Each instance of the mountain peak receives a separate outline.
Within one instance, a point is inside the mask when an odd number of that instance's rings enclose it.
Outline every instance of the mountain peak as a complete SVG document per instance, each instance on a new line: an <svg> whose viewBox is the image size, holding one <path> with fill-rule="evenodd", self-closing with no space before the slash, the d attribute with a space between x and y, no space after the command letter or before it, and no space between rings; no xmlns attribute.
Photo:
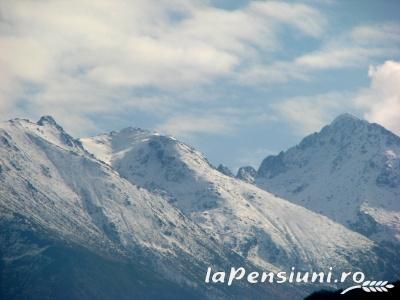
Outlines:
<svg viewBox="0 0 400 300"><path fill-rule="evenodd" d="M347 122L351 121L352 122L362 121L362 120L355 116L349 113L344 113L342 114L341 114L334 119L331 124L332 125L339 123Z"/></svg>
<svg viewBox="0 0 400 300"><path fill-rule="evenodd" d="M233 172L229 169L230 168L222 164L218 164L220 165L217 168L217 170L223 174L228 176L230 177L234 177L234 176Z"/></svg>
<svg viewBox="0 0 400 300"><path fill-rule="evenodd" d="M399 242L399 235L388 233L399 229L397 221L390 221L392 213L400 211L397 201L400 188L400 138L380 125L363 120L349 114L339 115L330 125L324 127L320 132L311 134L303 139L299 144L278 155L265 157L259 169L256 178L257 185L281 197L319 213L323 214L336 221L371 238ZM376 207L382 207L382 211L375 210Z"/></svg>
<svg viewBox="0 0 400 300"><path fill-rule="evenodd" d="M254 183L255 176L257 175L257 171L251 166L243 166L245 167L240 167L237 173L236 178L249 183Z"/></svg>
<svg viewBox="0 0 400 300"><path fill-rule="evenodd" d="M37 125L44 126L47 124L55 127L60 130L64 130L63 129L55 120L52 116L48 115L44 116L42 116L37 123Z"/></svg>

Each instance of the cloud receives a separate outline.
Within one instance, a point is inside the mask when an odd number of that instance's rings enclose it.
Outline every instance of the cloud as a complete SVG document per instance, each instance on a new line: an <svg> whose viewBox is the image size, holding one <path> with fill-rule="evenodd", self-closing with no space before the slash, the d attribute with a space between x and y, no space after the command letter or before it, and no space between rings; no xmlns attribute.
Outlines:
<svg viewBox="0 0 400 300"><path fill-rule="evenodd" d="M319 12L315 9L303 4L292 4L281 2L272 2L274 1L266 2L257 1L252 3L250 9L254 10L258 13L264 17L271 18L275 19L283 23L289 24L299 29L306 34L312 36L317 37L321 35L326 21Z"/></svg>
<svg viewBox="0 0 400 300"><path fill-rule="evenodd" d="M223 108L216 106L218 107L209 107L205 112L201 109L188 111L182 111L175 114L157 127L158 131L175 136L185 137L202 134L213 135L229 135L234 133L242 127L248 126L250 127L262 124L266 124L277 121L276 116L271 115L268 111L262 112L259 108L249 107Z"/></svg>
<svg viewBox="0 0 400 300"><path fill-rule="evenodd" d="M232 130L232 124L227 123L225 119L215 115L207 116L183 115L179 115L171 118L164 123L160 125L157 129L158 130L174 136L186 137L189 135L206 133L209 134L229 134Z"/></svg>
<svg viewBox="0 0 400 300"><path fill-rule="evenodd" d="M347 68L358 68L368 66L373 59L386 59L400 54L400 25L397 23L377 23L370 25L361 25L353 28L347 32L328 38L323 41L318 49L300 55L291 60L283 61L274 61L268 64L261 64L249 66L237 75L238 81L247 85L251 85L285 83L292 81L298 81L309 82L316 78L315 74L321 71L342 69Z"/></svg>
<svg viewBox="0 0 400 300"><path fill-rule="evenodd" d="M329 40L323 45L321 49L311 53L306 54L295 59L294 63L302 68L315 69L330 69L359 66L367 63L374 58L393 56L400 53L398 47L400 43L400 35L399 24L393 23L384 23L380 24L356 26L347 33L335 37Z"/></svg>
<svg viewBox="0 0 400 300"><path fill-rule="evenodd" d="M349 93L335 92L329 93L303 97L295 97L284 100L274 106L275 112L290 124L299 136L303 136L319 130L338 115L353 109L353 105L347 100L351 97Z"/></svg>
<svg viewBox="0 0 400 300"><path fill-rule="evenodd" d="M239 126L272 121L268 115L236 105L242 112L222 111L225 102L208 112L205 108L196 110L187 103L217 102L231 94L224 88L219 89L220 82L227 82L236 89L243 85L262 87L269 85L294 81L312 81L321 70L369 64L371 59L397 54L400 37L398 23L389 23L358 26L343 34L329 39L321 39L328 26L326 15L309 5L279 1L251 1L235 10L225 10L211 6L209 2L197 0L189 1L180 0L92 1L87 0L55 1L41 0L0 1L0 70L0 115L2 119L18 116L36 118L44 114L52 114L74 134L81 135L98 128L100 117L117 118L127 116L126 111L145 112L153 115L159 123L158 128L176 135L185 135L205 133L224 134L231 132ZM340 110L337 105L338 93L320 95L319 100L302 97L288 99L274 108L294 120L300 111L306 110L310 117L306 121L296 120L296 124L305 123L301 132L306 132L318 127L329 115L328 110ZM285 50L287 41L282 41L282 33L294 33L295 37L321 40L321 46L316 50L285 61L276 60L275 54ZM368 117L378 120L379 110L368 101L360 101L357 107L368 111Z"/></svg>
<svg viewBox="0 0 400 300"><path fill-rule="evenodd" d="M309 54L299 57L295 60L295 64L309 69L331 69L347 67L351 67L359 65L365 62L374 57L379 57L386 56L388 53L387 49L372 48L354 47L348 48L344 47L342 48L338 48L328 49Z"/></svg>
<svg viewBox="0 0 400 300"><path fill-rule="evenodd" d="M318 130L328 123L338 115L345 112L349 112L361 116L369 121L378 123L397 134L400 135L400 62L392 61L386 61L384 64L376 66L370 66L368 73L371 81L368 87L354 91L339 91L303 97L296 97L284 100L274 105L275 111L295 129L299 135L308 134Z"/></svg>
<svg viewBox="0 0 400 300"><path fill-rule="evenodd" d="M277 2L251 2L240 9L226 10L216 8L203 1L166 0L154 1L143 0L131 1L118 0L114 1L53 1L43 0L33 1L21 0L17 1L1 1L0 6L1 19L0 42L1 53L0 98L2 114L10 117L20 112L30 117L36 117L46 111L61 119L70 130L76 129L74 121L89 119L91 114L116 114L121 110L134 107L149 107L139 102L148 100L153 101L159 95L165 95L169 98L178 97L183 91L209 85L222 78L231 78L247 66L258 65L265 54L271 53L280 49L279 30L285 27L306 36L319 37L323 31L325 19L320 12L306 5ZM147 88L155 91L148 97L133 97L136 91ZM171 102L157 103L166 106Z"/></svg>
<svg viewBox="0 0 400 300"><path fill-rule="evenodd" d="M237 75L238 81L246 85L253 85L266 84L270 85L278 83L286 83L292 81L306 81L310 80L310 75L308 71L303 68L299 67L296 63L291 62L277 61L279 62L274 62L268 65L264 65L262 64L258 65L250 66Z"/></svg>
<svg viewBox="0 0 400 300"><path fill-rule="evenodd" d="M387 61L383 64L378 66L371 66L369 70L368 74L371 79L370 87L363 90L356 96L354 101L357 106L364 110L364 117L369 121L378 123L400 136L400 62L392 61Z"/></svg>
<svg viewBox="0 0 400 300"><path fill-rule="evenodd" d="M355 43L365 45L371 44L380 45L390 45L394 43L398 43L400 40L400 28L398 23L390 23L385 23L370 25L361 25L354 28L348 35Z"/></svg>

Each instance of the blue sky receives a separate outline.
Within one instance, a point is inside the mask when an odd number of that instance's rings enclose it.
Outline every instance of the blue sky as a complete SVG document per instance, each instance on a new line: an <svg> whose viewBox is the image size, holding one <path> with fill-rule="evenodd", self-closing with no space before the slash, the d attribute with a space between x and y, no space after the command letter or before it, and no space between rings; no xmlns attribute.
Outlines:
<svg viewBox="0 0 400 300"><path fill-rule="evenodd" d="M215 164L222 163L234 169L240 166L250 164L256 167L266 155L277 153L299 142L302 137L319 129L340 113L349 112L367 120L380 123L400 135L400 1L345 1L323 0L295 1L189 1L177 0L143 1L25 1L2 1L0 8L0 115L3 120L18 117L36 119L45 114L51 114L69 131L76 136L86 136L130 126L141 127L173 135L199 149Z"/></svg>

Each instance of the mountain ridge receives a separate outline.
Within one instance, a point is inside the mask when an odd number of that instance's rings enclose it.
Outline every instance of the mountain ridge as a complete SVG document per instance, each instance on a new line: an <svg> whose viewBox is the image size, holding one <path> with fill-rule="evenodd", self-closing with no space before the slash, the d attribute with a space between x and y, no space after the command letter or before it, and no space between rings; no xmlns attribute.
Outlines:
<svg viewBox="0 0 400 300"><path fill-rule="evenodd" d="M154 272L154 280L164 280L164 283L183 295L190 295L200 298L216 298L229 295L241 298L242 292L236 288L228 290L204 286L202 275L208 266L227 267L232 264L251 265L227 249L223 249L216 243L199 227L160 197L121 178L107 165L97 160L77 144L64 139L61 129L52 124L38 124L24 120L14 120L0 124L0 209L2 224L1 239L5 248L0 249L1 261L9 262L2 271L1 276L12 273L23 274L27 264L32 264L40 272L46 272L46 261L60 260L63 253L81 253L90 261L101 261L105 263L101 257L122 262L122 265L106 263L108 270L137 265L136 261L142 261L144 267ZM138 282L146 278L123 271L121 275L125 282L130 278ZM45 249L53 249L51 237L56 237L60 256ZM261 293L274 294L261 286L247 293L257 295ZM92 284L82 288L85 295L90 292ZM77 264L79 260L70 267L76 268L85 273ZM38 247L38 243L43 245L38 252L32 251ZM27 221L31 224L27 231L24 225ZM103 275L111 280L112 272ZM126 294L114 291L115 297ZM44 281L52 274L42 275ZM79 280L71 274L70 281ZM97 286L98 289L108 295L102 287ZM14 285L22 284L15 278ZM89 265L91 271L97 268L93 265ZM28 278L34 290L36 285ZM36 237L31 241L39 233L41 237L39 242ZM82 247L87 250L81 252ZM9 219L8 223L3 221Z"/></svg>
<svg viewBox="0 0 400 300"><path fill-rule="evenodd" d="M255 184L293 202L327 216L336 221L377 241L386 240L393 242L398 242L400 237L400 202L395 200L400 198L400 137L376 123L370 123L347 114L338 117L329 125L322 128L320 132L312 134L306 137L297 145L274 156L269 156L264 159L257 172Z"/></svg>
<svg viewBox="0 0 400 300"><path fill-rule="evenodd" d="M327 247L322 244L335 243L346 250L345 237L352 233L339 227L328 219L320 219L318 214L313 215L299 206L292 206L287 202L261 190L252 185L223 174L208 163L202 154L174 138L151 133L121 132L117 135L103 135L80 139L85 148L99 157L103 156L99 147L111 154L109 161L113 168L124 178L169 199L172 204L197 223L214 233L215 238L253 262L263 265L274 259L279 259L274 263L285 264L290 262L308 265L315 263L321 267L322 255L326 255L326 260L338 258L331 250L326 250L327 254L321 254ZM332 243L326 233L328 226L331 230ZM309 231L309 237L302 234L302 230ZM354 242L362 235L349 238ZM311 257L316 257L317 253L320 259L319 263ZM314 220L309 222L295 220ZM249 236L256 237L249 240ZM326 227L324 234L322 229Z"/></svg>
<svg viewBox="0 0 400 300"><path fill-rule="evenodd" d="M202 277L207 265L220 269L238 266L274 271L286 270L292 266L304 270L323 270L332 265L343 270L361 270L371 276L399 276L399 268L394 262L397 254L369 239L318 213L278 197L250 183L223 174L210 164L202 153L170 136L165 136L138 128L131 127L90 138L75 139L63 130L51 116L44 116L36 123L21 119L14 119L0 124L0 212L2 223L0 234L2 261L17 262L6 264L2 276L13 273L24 274L26 263L35 265L39 276L46 267L45 261L56 261L60 259L55 253L75 253L82 256L88 269L95 274L100 270L89 262L104 263L107 267L104 276L108 277L117 266L102 260L110 258L129 262L118 266L121 270L121 284L127 280L148 280L126 270L132 261L143 261L139 264L131 267L138 271L143 266L154 272L154 280L186 296L217 299L269 296L275 299L299 299L318 287L266 286L249 287L240 283L233 289L204 285ZM97 287L107 298L112 297L101 287ZM77 262L71 261L67 268L74 267ZM84 290L84 295L90 295L92 290ZM117 296L122 299L128 294L121 293ZM21 284L13 276L13 284ZM54 237L57 242L53 243L49 237Z"/></svg>

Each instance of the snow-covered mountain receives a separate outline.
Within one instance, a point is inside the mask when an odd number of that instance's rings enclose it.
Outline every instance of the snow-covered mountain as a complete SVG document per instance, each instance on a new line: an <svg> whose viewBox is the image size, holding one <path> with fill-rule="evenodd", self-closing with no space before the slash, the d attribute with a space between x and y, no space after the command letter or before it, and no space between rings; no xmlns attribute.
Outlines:
<svg viewBox="0 0 400 300"><path fill-rule="evenodd" d="M207 233L163 198L135 185L124 179L108 165L97 160L83 148L80 142L69 135L50 117L43 117L37 124L20 118L0 124L0 276L2 280L0 296L5 298L54 299L131 299L135 297L142 299L171 299L190 297L196 299L239 298L268 294L277 299L276 291L285 299L286 292L280 290L267 290L263 285L250 290L243 289L240 284L232 289L216 288L204 285L204 277L208 266L227 269L234 265L250 265L238 255L211 239ZM66 276L63 267L69 271Z"/></svg>
<svg viewBox="0 0 400 300"><path fill-rule="evenodd" d="M265 158L257 172L256 184L260 187L301 206L327 216L333 220L361 233L376 241L388 241L396 243L400 243L400 138L378 124L372 124L347 114L338 117L329 125L323 128L320 132L312 134L303 139L300 144L278 155Z"/></svg>
<svg viewBox="0 0 400 300"><path fill-rule="evenodd" d="M236 177L237 178L246 182L250 183L254 183L255 178L257 174L257 171L251 166L243 166L245 167L240 167L238 170Z"/></svg>
<svg viewBox="0 0 400 300"><path fill-rule="evenodd" d="M340 269L356 269L360 267L381 272L382 268L377 266L380 260L375 251L376 246L371 240L336 223L325 217L273 195L253 185L223 174L212 166L201 153L172 137L162 135L135 128L128 128L89 138L80 139L84 148L113 168L123 177L130 181L164 197L187 216L227 248L232 249L254 263L268 269L285 269L295 266L301 269L323 269L333 265Z"/></svg>
<svg viewBox="0 0 400 300"><path fill-rule="evenodd" d="M204 277L208 266L221 270L227 270L234 266L243 266L248 269L272 271L289 271L292 266L304 271L325 271L331 266L340 271L362 270L371 278L391 280L399 276L398 254L322 215L278 197L252 184L255 171L245 167L236 178L224 175L209 163L201 153L174 138L135 128L129 128L94 137L77 140L64 131L51 117L43 117L36 123L21 119L0 123L0 296L7 298L45 299L49 298L72 299L174 299L257 299L264 297L275 299L299 299L317 285L299 289L291 285L250 285L243 282L230 286L204 284ZM378 181L393 185L392 179Z"/></svg>
<svg viewBox="0 0 400 300"><path fill-rule="evenodd" d="M233 172L229 169L230 168L222 164L219 164L217 168L218 171L225 175L232 177L234 177L234 176Z"/></svg>

